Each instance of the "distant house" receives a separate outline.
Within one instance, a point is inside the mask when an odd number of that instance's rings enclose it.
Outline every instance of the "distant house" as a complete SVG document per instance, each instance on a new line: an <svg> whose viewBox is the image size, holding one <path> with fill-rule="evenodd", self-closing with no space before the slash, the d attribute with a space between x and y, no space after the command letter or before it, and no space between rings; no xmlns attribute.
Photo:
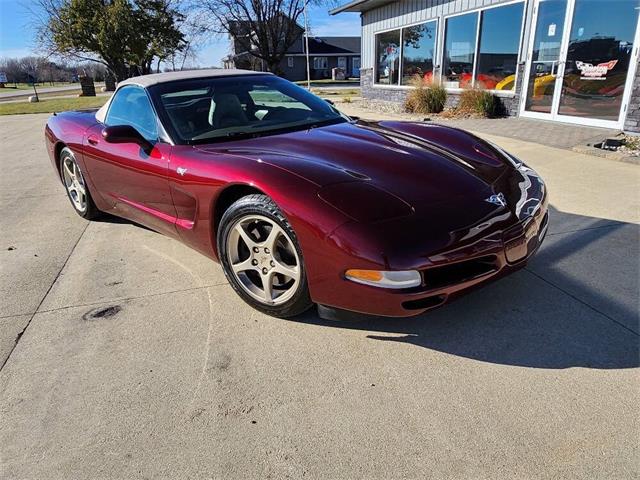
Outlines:
<svg viewBox="0 0 640 480"><path fill-rule="evenodd" d="M309 37L309 59L310 75L312 80L331 78L331 70L337 67L342 69L347 77L360 78L360 36L344 37L317 37ZM296 24L296 40L288 49L286 54L280 64L281 75L291 81L299 81L307 79L306 62L306 45L303 28ZM251 52L243 49L237 37L242 36L249 36L250 32L241 25L237 25L235 34L230 36L231 44L231 53L223 59L223 68L236 68L265 71L266 69L263 61L252 54L253 48Z"/></svg>

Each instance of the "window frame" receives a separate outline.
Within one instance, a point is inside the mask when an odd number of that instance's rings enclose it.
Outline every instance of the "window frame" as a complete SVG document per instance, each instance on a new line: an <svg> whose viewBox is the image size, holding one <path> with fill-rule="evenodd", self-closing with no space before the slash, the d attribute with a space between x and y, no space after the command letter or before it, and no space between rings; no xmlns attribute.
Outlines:
<svg viewBox="0 0 640 480"><path fill-rule="evenodd" d="M476 44L474 52L474 59L472 85L475 85L476 70L480 46L479 38L482 20L481 16L484 11L520 3L523 3L523 13L521 21L517 60L517 66L519 66L525 54L523 50L526 26L526 21L530 0L513 0L497 4L473 8L458 12L409 23L405 25L383 29L373 32L372 37L373 46L372 50L374 58L372 87L383 89L402 89L407 90L413 87L401 84L404 51L402 31L407 28L435 21L436 25L437 37L435 44L434 69L438 71L437 79L443 81L442 68L444 57L446 30L446 20L453 17L469 14L476 14ZM377 35L396 30L400 30L400 59L398 84L384 84L376 82L377 58ZM512 97L517 95L516 90L490 90L485 90L497 96ZM462 92L464 88L445 87L448 92L457 93ZM517 67L514 85L517 85L520 75L519 69Z"/></svg>
<svg viewBox="0 0 640 480"><path fill-rule="evenodd" d="M441 83L447 91L461 91L465 89L462 87L447 87L444 85L445 79L443 73L448 29L447 28L447 22L450 19L467 15L475 15L475 25L476 29L475 36L475 43L473 52L474 58L473 58L471 87L475 87L475 75L477 63L477 58L479 46L478 37L479 37L481 20L481 10L486 10L484 9L476 9L445 16L443 20L442 46L441 50L439 79ZM501 6L505 4L500 4Z"/></svg>
<svg viewBox="0 0 640 480"><path fill-rule="evenodd" d="M411 85L403 85L402 82L404 62L404 30L416 26L431 23L435 23L435 28L436 36L434 44L433 66L432 73L439 69L439 57L441 48L440 41L440 18L437 18L423 21L406 25L400 28L400 57L399 72L398 87L411 88Z"/></svg>
<svg viewBox="0 0 640 480"><path fill-rule="evenodd" d="M325 70L329 69L329 65L328 58L327 56L314 56L313 59L313 70ZM317 60L323 60L323 64L327 66L318 68L316 65Z"/></svg>
<svg viewBox="0 0 640 480"><path fill-rule="evenodd" d="M439 30L440 26L440 19L436 17L431 19L407 24L400 27L395 27L374 32L373 37L373 51L375 59L373 77L373 86L381 88L395 88L408 89L413 87L402 84L402 75L404 63L404 29L413 27L424 24L435 22L436 40L434 43L435 50L433 63L434 63L433 71L437 70L440 53L440 42L439 40L440 34ZM380 83L376 81L376 76L378 59L377 50L378 43L377 39L378 35L394 31L399 31L399 51L398 79L397 83Z"/></svg>
<svg viewBox="0 0 640 480"><path fill-rule="evenodd" d="M404 27L395 27L379 31L374 33L373 38L374 42L373 51L375 59L375 62L373 74L373 85L385 88L390 88L401 87L400 81L402 69L402 56L403 52L402 43L402 29L411 25L408 25ZM397 31L399 32L399 47L400 51L399 55L398 72L398 82L394 84L388 83L381 83L376 80L378 73L378 42L377 37L382 34Z"/></svg>
<svg viewBox="0 0 640 480"><path fill-rule="evenodd" d="M476 32L474 56L471 87L474 88L476 84L477 68L478 60L480 52L481 40L480 36L482 24L482 15L485 11L512 5L520 3L523 4L523 13L520 28L520 33L516 63L516 67L522 62L523 42L525 31L525 22L527 14L527 8L529 0L513 0L510 1L484 7L480 7L461 12L450 14L443 17L442 43L440 62L441 67L443 66L446 36L446 21L447 19L472 13L476 15ZM500 96L516 96L515 89L507 91L503 90L485 89L487 91ZM448 92L462 92L465 88L445 87ZM518 68L516 68L514 86L518 84L519 74ZM442 68L440 70L440 80L443 81Z"/></svg>

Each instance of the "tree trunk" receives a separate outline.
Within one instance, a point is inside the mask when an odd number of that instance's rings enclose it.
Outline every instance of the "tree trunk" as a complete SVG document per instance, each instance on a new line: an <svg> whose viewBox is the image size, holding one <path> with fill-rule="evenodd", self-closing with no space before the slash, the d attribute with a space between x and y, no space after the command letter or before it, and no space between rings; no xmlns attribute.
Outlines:
<svg viewBox="0 0 640 480"><path fill-rule="evenodd" d="M129 77L129 70L127 66L123 64L110 64L109 69L112 73L115 79L116 83L118 83L124 80Z"/></svg>
<svg viewBox="0 0 640 480"><path fill-rule="evenodd" d="M282 75L282 71L280 67L280 59L271 57L267 62L267 65L268 71L277 75L280 76Z"/></svg>

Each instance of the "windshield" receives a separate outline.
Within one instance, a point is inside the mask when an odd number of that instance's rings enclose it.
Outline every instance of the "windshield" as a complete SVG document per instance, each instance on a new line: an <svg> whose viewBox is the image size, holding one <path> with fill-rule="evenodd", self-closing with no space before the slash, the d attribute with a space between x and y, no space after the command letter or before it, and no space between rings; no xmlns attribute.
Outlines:
<svg viewBox="0 0 640 480"><path fill-rule="evenodd" d="M179 143L204 143L243 136L254 136L286 130L344 122L348 119L325 101L292 83L273 75L249 75L243 76L187 80L160 84L150 89L160 115L165 126Z"/></svg>

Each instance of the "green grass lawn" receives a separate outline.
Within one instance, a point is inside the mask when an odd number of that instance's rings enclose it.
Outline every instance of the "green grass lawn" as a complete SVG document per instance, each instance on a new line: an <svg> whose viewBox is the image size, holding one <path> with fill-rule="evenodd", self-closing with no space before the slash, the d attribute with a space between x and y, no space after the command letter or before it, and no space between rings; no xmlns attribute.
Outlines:
<svg viewBox="0 0 640 480"><path fill-rule="evenodd" d="M327 79L320 79L318 80L311 80L311 86L317 85L336 84L354 84L359 85L361 80L357 79L337 80ZM303 86L307 85L307 80L298 81L294 82L295 84Z"/></svg>
<svg viewBox="0 0 640 480"><path fill-rule="evenodd" d="M11 103L0 103L0 115L24 114L41 113L51 113L78 109L97 108L101 106L108 100L109 96L100 96L96 97L59 98L44 99L36 103L29 103L26 101Z"/></svg>
<svg viewBox="0 0 640 480"><path fill-rule="evenodd" d="M345 89L345 88L334 90L316 90L312 88L312 93L322 97L323 96L360 96L360 88L354 89Z"/></svg>

